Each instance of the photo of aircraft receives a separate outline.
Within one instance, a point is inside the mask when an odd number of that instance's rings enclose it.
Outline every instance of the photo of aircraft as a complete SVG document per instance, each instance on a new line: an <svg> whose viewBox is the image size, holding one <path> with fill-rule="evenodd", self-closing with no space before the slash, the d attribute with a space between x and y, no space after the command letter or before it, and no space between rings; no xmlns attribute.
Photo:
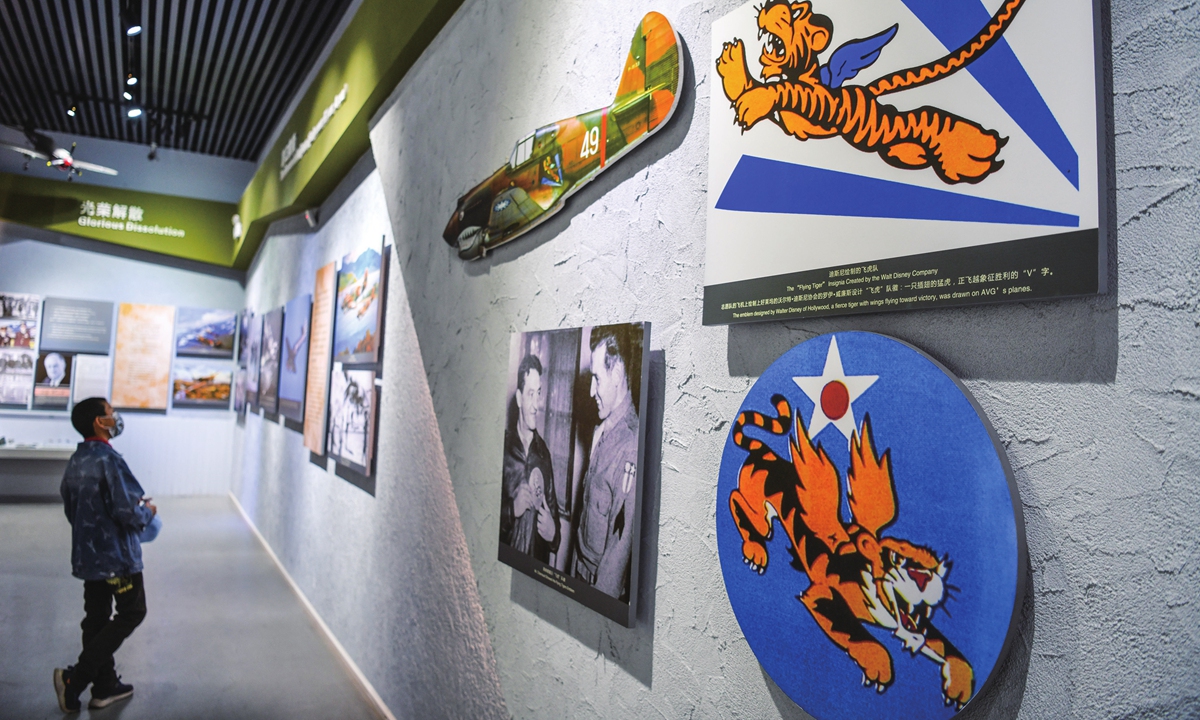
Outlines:
<svg viewBox="0 0 1200 720"><path fill-rule="evenodd" d="M530 230L563 208L564 200L668 122L676 107L683 73L677 34L664 16L652 11L638 24L612 105L541 127L516 143L507 164L460 198L442 236L464 260L482 258L491 249Z"/></svg>
<svg viewBox="0 0 1200 720"><path fill-rule="evenodd" d="M74 176L81 175L86 171L115 176L119 173L111 168L75 159L73 155L76 145L72 143L70 150L56 146L52 138L35 130L30 126L25 126L23 133L33 149L4 143L0 143L0 147L6 148L26 156L24 168L27 172L31 160L45 160L48 167L53 167L66 172L68 181L73 180Z"/></svg>

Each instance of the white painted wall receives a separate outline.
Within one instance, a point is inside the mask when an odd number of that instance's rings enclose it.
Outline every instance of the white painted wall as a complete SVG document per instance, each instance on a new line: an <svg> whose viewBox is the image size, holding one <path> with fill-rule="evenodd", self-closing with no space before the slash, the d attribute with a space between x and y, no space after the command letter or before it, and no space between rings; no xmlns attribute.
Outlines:
<svg viewBox="0 0 1200 720"><path fill-rule="evenodd" d="M710 24L741 0L665 0L652 6L669 17L695 55L688 64L689 89L672 124L581 192L548 224L479 262L463 265L439 237L459 194L503 164L516 140L538 125L608 103L644 3L467 0L376 117L371 134L436 425L420 436L439 434L471 563L462 580L477 587L508 712L519 718L805 717L764 675L741 635L725 594L715 547L716 473L728 423L755 377L784 350L820 332L857 329L885 332L924 348L966 380L1006 443L1024 503L1033 577L1015 649L993 688L973 705L970 717L1160 718L1194 716L1200 707L1200 605L1197 601L1200 456L1200 334L1200 281L1195 210L1198 202L1200 8L1154 0L1113 4L1117 270L1108 297L726 327L701 326L708 120ZM496 561L507 343L511 331L631 320L653 321L655 348L663 351L660 487L643 555L646 593L638 628L625 630ZM385 421L381 444L404 467L411 437ZM308 508L308 481L285 477L279 490ZM387 587L419 604L425 591L400 574ZM290 268L284 249L268 245L262 268ZM427 538L412 551L431 560L441 539ZM379 586L372 577L345 590L370 594ZM447 511L419 503L407 505L417 514ZM389 327L389 364L399 361Z"/></svg>
<svg viewBox="0 0 1200 720"><path fill-rule="evenodd" d="M4 291L70 298L240 310L243 303L244 291L237 281L135 260L29 240L0 243L0 288ZM126 430L112 445L122 454L147 493L153 496L223 494L229 491L234 417L232 412L191 410L171 410L166 414L125 412ZM0 411L0 434L24 442L79 441L65 413Z"/></svg>

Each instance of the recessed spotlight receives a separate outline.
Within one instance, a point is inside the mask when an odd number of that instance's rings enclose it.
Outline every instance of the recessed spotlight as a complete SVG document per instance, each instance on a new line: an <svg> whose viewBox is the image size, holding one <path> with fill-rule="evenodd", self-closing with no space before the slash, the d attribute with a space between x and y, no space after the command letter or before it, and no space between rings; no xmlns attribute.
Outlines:
<svg viewBox="0 0 1200 720"><path fill-rule="evenodd" d="M71 117L75 117L76 113L76 106L71 106L67 111L68 116Z"/></svg>
<svg viewBox="0 0 1200 720"><path fill-rule="evenodd" d="M124 91L123 96L125 100L130 100L130 102L133 98L133 97L130 92L125 92Z"/></svg>
<svg viewBox="0 0 1200 720"><path fill-rule="evenodd" d="M127 112L127 116L130 118L136 118L141 116L143 112L141 108L136 107L130 108Z"/></svg>
<svg viewBox="0 0 1200 720"><path fill-rule="evenodd" d="M129 86L135 86L138 82L138 78L133 75L134 74L129 74L127 78L126 84Z"/></svg>
<svg viewBox="0 0 1200 720"><path fill-rule="evenodd" d="M141 33L143 28L140 24L134 24L127 28L126 33L129 37L135 36Z"/></svg>

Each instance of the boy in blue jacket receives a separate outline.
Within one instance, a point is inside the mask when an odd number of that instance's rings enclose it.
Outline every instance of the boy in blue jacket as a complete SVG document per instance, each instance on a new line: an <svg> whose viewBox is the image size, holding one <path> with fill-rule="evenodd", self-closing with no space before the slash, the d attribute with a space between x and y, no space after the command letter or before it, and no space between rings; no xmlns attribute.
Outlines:
<svg viewBox="0 0 1200 720"><path fill-rule="evenodd" d="M94 396L76 404L71 414L72 426L85 437L68 463L61 486L66 516L72 526L72 574L84 581L85 619L81 622L83 649L74 666L54 670L54 685L62 712L77 712L81 709L80 694L91 684L90 708L101 708L133 695L133 686L122 683L115 671L114 653L145 617L146 609L142 572L143 567L139 534L156 514L156 507L143 497L143 490L120 455L107 442L123 431L123 421L106 400ZM116 616L112 615L115 600Z"/></svg>

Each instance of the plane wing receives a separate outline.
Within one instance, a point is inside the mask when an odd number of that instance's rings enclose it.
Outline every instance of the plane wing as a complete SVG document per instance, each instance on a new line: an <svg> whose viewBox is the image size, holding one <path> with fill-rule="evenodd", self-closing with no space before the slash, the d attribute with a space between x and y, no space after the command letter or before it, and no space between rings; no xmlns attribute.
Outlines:
<svg viewBox="0 0 1200 720"><path fill-rule="evenodd" d="M72 160L72 167L92 172L115 176L119 174L117 171L107 167L81 161L77 160Z"/></svg>
<svg viewBox="0 0 1200 720"><path fill-rule="evenodd" d="M9 149L24 155L30 158L45 160L51 160L48 156L31 149L19 146L0 143L0 147Z"/></svg>

